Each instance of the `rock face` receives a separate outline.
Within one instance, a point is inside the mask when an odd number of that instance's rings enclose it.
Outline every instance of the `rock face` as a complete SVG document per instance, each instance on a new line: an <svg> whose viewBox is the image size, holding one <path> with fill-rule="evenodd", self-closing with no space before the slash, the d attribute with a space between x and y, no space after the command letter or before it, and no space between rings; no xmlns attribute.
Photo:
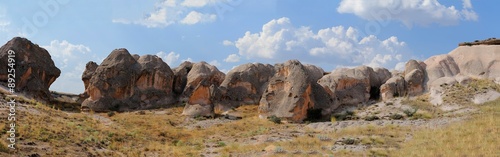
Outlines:
<svg viewBox="0 0 500 157"><path fill-rule="evenodd" d="M15 37L0 48L0 59L1 63L0 70L0 80L5 86L8 82L9 76L8 70L13 68L7 66L9 58L14 59L15 63L13 65L15 72L15 88L16 92L23 92L26 96L35 98L36 99L44 101L50 101L52 97L49 90L50 85L59 77L61 72L55 65L48 51L42 48L25 38ZM9 56L9 51L15 53L14 57L10 57Z"/></svg>
<svg viewBox="0 0 500 157"><path fill-rule="evenodd" d="M254 63L247 63L239 66L231 70L226 76L219 88L219 94L216 99L218 103L221 110L225 110L243 105L252 104L259 104L262 95L267 86L269 79L274 75L275 71L273 66L268 64Z"/></svg>
<svg viewBox="0 0 500 157"><path fill-rule="evenodd" d="M217 88L218 88L225 78L225 74L219 71L216 67L204 62L192 64L192 68L189 72L187 76L187 82L183 92L180 98L182 102L186 102L186 104L182 115L191 116L191 117L198 116L214 116L214 102L213 98Z"/></svg>
<svg viewBox="0 0 500 157"><path fill-rule="evenodd" d="M366 102L371 99L378 99L380 95L380 86L385 82L391 77L391 73L386 69L379 68L375 71L370 67L365 66L362 66L351 69L345 68L338 69L334 71L330 74L324 76L317 82L323 86L330 95L338 100L341 105L355 105Z"/></svg>
<svg viewBox="0 0 500 157"><path fill-rule="evenodd" d="M115 49L95 70L90 78L85 90L89 96L82 104L82 108L88 108L98 112L109 111L122 111L157 108L160 107L165 107L175 102L172 92L173 73L168 65L156 56L148 55L142 56L137 60L125 49ZM89 67L82 76L90 75L94 64L88 63ZM83 80L89 77L82 77Z"/></svg>
<svg viewBox="0 0 500 157"><path fill-rule="evenodd" d="M405 96L407 93L407 86L404 77L400 76L395 76L386 81L386 83L381 86L380 89L381 96L383 100L387 100L396 97Z"/></svg>
<svg viewBox="0 0 500 157"><path fill-rule="evenodd" d="M182 94L187 83L187 76L188 74L191 70L193 66L194 65L190 62L188 61L184 61L180 66L173 69L174 75L174 84L173 82L174 89L174 93L178 95Z"/></svg>
<svg viewBox="0 0 500 157"><path fill-rule="evenodd" d="M92 61L91 61L87 63L86 66L85 70L82 75L82 80L84 84L85 89L88 89L88 87L90 80L94 74L98 66L98 64ZM84 94L87 95L87 91L85 91Z"/></svg>
<svg viewBox="0 0 500 157"><path fill-rule="evenodd" d="M425 61L426 67L426 79L427 84L432 84L433 81L442 77L450 77L454 76L459 73L460 73L460 70L454 59L450 56L445 54L446 55L442 55L434 56L430 58Z"/></svg>
<svg viewBox="0 0 500 157"><path fill-rule="evenodd" d="M404 80L406 81L407 89L408 89L407 94L410 96L415 96L423 93L424 91L425 68L426 64L422 62L418 62L415 60L411 60L406 63L405 68L405 73Z"/></svg>
<svg viewBox="0 0 500 157"><path fill-rule="evenodd" d="M275 70L276 72L270 80L266 90L264 92L259 104L259 114L261 118L267 117L273 115L292 122L301 122L307 118L317 118L325 115L329 115L334 108L339 107L334 104L334 99L330 97L322 87L318 84L314 74L315 72L304 66L298 60L291 60L281 64L275 64Z"/></svg>

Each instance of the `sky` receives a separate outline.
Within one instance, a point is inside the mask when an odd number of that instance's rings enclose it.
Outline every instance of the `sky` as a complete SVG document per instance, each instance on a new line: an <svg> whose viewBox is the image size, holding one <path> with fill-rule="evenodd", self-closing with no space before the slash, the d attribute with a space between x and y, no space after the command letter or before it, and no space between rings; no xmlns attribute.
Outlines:
<svg viewBox="0 0 500 157"><path fill-rule="evenodd" d="M310 1L300 0L142 0L141 3L133 0L110 0L106 1L94 0L79 1L61 0L23 0L9 1L0 1L0 43L4 43L17 36L25 37L48 50L57 67L62 71L61 75L51 86L51 90L78 94L84 91L83 83L81 77L87 62L92 61L99 63L115 48L127 48L130 53L139 55L152 54L160 56L172 69L184 61L206 61L226 73L238 65L257 62L270 64L281 63L291 59L297 59L305 64L314 64L329 72L340 67L350 67L362 65L401 70L409 59L424 60L430 56L448 53L457 47L458 43L493 37L500 37L500 23L498 19L500 1L472 0L317 0Z"/></svg>

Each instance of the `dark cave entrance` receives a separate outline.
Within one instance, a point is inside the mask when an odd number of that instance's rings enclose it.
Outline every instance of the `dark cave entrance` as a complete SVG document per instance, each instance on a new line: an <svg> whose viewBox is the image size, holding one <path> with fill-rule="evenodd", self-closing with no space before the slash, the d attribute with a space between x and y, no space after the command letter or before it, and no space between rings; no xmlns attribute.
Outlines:
<svg viewBox="0 0 500 157"><path fill-rule="evenodd" d="M307 114L307 119L306 117L305 121L314 122L318 122L326 120L324 119L326 118L322 116L322 109L315 109L311 108L313 109L308 109Z"/></svg>
<svg viewBox="0 0 500 157"><path fill-rule="evenodd" d="M373 100L379 100L380 98L380 89L381 88L377 87L374 86L370 88L370 98L368 99Z"/></svg>

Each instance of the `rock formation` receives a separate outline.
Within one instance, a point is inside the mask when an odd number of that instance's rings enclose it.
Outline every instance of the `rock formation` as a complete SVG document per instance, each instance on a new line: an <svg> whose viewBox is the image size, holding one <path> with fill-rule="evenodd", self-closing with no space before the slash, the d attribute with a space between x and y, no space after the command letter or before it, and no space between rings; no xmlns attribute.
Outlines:
<svg viewBox="0 0 500 157"><path fill-rule="evenodd" d="M291 60L281 64L275 64L275 70L276 72L270 80L266 90L264 92L259 104L259 116L262 118L272 116L276 116L292 122L301 122L307 118L317 118L325 115L329 115L334 108L339 107L334 104L334 99L330 97L322 87L318 84L314 74L315 72L304 66L297 60Z"/></svg>
<svg viewBox="0 0 500 157"><path fill-rule="evenodd" d="M7 66L9 57L13 59L12 65L15 70L15 92L23 92L26 96L36 98L34 99L45 101L50 101L52 97L49 90L50 85L59 77L61 72L55 65L48 51L33 43L27 39L19 37L15 37L0 48L0 59L1 63L0 70L0 80L6 87L8 82L9 76L9 69L13 69L11 67ZM13 58L9 56L9 51L15 53Z"/></svg>
<svg viewBox="0 0 500 157"><path fill-rule="evenodd" d="M82 80L84 84L84 88L87 89L90 82L90 80L94 74L98 66L98 64L92 61L91 61L86 64L86 67L82 75ZM84 93L84 95L88 95L86 90Z"/></svg>
<svg viewBox="0 0 500 157"><path fill-rule="evenodd" d="M379 68L375 71L370 67L365 66L362 66L351 69L347 68L336 69L330 74L324 76L317 82L323 86L330 95L338 100L341 105L356 105L362 103L368 102L369 99L378 99L380 95L380 86L385 82L391 77L391 73L386 69Z"/></svg>
<svg viewBox="0 0 500 157"><path fill-rule="evenodd" d="M184 110L182 114L183 115L194 117L195 116L214 116L214 103L213 96L216 92L216 90L223 81L225 77L225 74L219 71L216 67L204 62L192 64L192 67L187 76L187 82L183 92L180 98L181 101L186 103Z"/></svg>
<svg viewBox="0 0 500 157"><path fill-rule="evenodd" d="M254 63L248 63L239 66L229 71L219 88L220 95L216 97L219 108L224 111L229 109L235 107L248 104L259 104L262 95L264 91L267 86L269 79L274 75L275 71L273 66L268 64Z"/></svg>
<svg viewBox="0 0 500 157"><path fill-rule="evenodd" d="M406 82L407 90L407 94L410 96L415 96L423 93L424 91L425 67L425 63L416 61L417 60L411 60L407 62L405 66L404 79Z"/></svg>
<svg viewBox="0 0 500 157"><path fill-rule="evenodd" d="M163 107L173 104L175 100L172 93L173 73L168 65L156 56L148 55L142 56L137 60L125 49L115 49L95 70L92 74L93 63L88 63L89 67L82 76L82 81L88 78L87 73L92 75L89 80L85 90L89 96L82 104L82 108L88 108L98 112L107 111L122 111L154 108Z"/></svg>
<svg viewBox="0 0 500 157"><path fill-rule="evenodd" d="M181 64L180 65L180 66L173 69L174 75L174 84L173 82L174 89L174 93L178 95L180 95L182 94L187 83L187 76L188 74L191 70L193 66L192 62L186 61Z"/></svg>
<svg viewBox="0 0 500 157"><path fill-rule="evenodd" d="M459 46L466 46L483 45L500 45L500 39L492 38L488 38L490 39L482 40L477 40L473 42L467 42L459 43Z"/></svg>

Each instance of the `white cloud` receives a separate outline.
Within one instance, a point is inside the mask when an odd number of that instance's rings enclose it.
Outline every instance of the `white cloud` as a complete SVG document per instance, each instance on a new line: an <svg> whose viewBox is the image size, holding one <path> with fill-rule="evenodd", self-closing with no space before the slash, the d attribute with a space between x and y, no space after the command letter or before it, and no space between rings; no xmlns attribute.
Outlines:
<svg viewBox="0 0 500 157"><path fill-rule="evenodd" d="M239 62L240 60L240 56L239 56L236 54L231 54L225 59L223 60L226 62Z"/></svg>
<svg viewBox="0 0 500 157"><path fill-rule="evenodd" d="M337 26L329 28L321 29L316 33L307 27L295 27L288 18L281 18L269 22L263 25L261 32L256 33L246 32L244 36L235 41L235 45L239 50L239 55L249 59L268 60L272 62L282 62L289 59L299 59L302 61L317 64L327 64L333 66L354 66L362 64L377 67L381 67L394 68L397 63L404 61L409 58L411 54L405 42L399 41L397 37L390 37L386 39L380 39L373 35L360 37L358 30L352 27ZM228 56L225 61L232 57Z"/></svg>
<svg viewBox="0 0 500 157"><path fill-rule="evenodd" d="M61 75L51 86L51 90L55 90L55 91L72 93L77 94L84 92L83 82L81 80L81 76L85 68L86 63L92 60L96 60L96 56L91 54L91 49L85 45L79 44L72 44L65 40L61 41L57 40L50 41L50 45L44 46L40 46L47 50L50 54L56 65L61 71Z"/></svg>
<svg viewBox="0 0 500 157"><path fill-rule="evenodd" d="M232 46L235 44L233 42L228 40L225 40L221 43L225 46Z"/></svg>
<svg viewBox="0 0 500 157"><path fill-rule="evenodd" d="M195 24L200 23L212 22L216 20L216 15L214 14L205 14L194 11L191 11L190 13L186 15L186 16L183 20L179 21L183 24L191 25Z"/></svg>
<svg viewBox="0 0 500 157"><path fill-rule="evenodd" d="M214 66L219 67L221 66L221 62L220 64L217 60L212 60L214 61L209 62L209 64Z"/></svg>
<svg viewBox="0 0 500 157"><path fill-rule="evenodd" d="M161 51L156 54L156 55L164 60L168 65L172 67L175 63L179 60L180 54L178 54L174 52L173 51L167 54L165 52Z"/></svg>
<svg viewBox="0 0 500 157"><path fill-rule="evenodd" d="M190 25L202 23L214 22L217 18L216 14L204 13L199 12L199 10L207 10L206 7L208 6L212 6L225 1L226 0L186 0L179 5L176 0L164 0L159 2L154 5L154 11L147 14L144 18L137 20L132 20L125 18L116 18L112 19L112 23L130 24L134 24L141 25L145 26L149 28L160 28L169 26L176 23Z"/></svg>
<svg viewBox="0 0 500 157"><path fill-rule="evenodd" d="M458 24L460 20L472 21L477 20L477 14L472 10L472 5L470 0L463 0L463 10L458 10L453 6L447 6L443 5L436 0L390 0L392 1L384 0L372 0L368 1L362 0L342 0L337 10L340 13L351 13L364 19L374 21L383 22L389 20L395 20L400 21L410 28L415 24L424 26L432 23L436 23L442 25L453 25Z"/></svg>

